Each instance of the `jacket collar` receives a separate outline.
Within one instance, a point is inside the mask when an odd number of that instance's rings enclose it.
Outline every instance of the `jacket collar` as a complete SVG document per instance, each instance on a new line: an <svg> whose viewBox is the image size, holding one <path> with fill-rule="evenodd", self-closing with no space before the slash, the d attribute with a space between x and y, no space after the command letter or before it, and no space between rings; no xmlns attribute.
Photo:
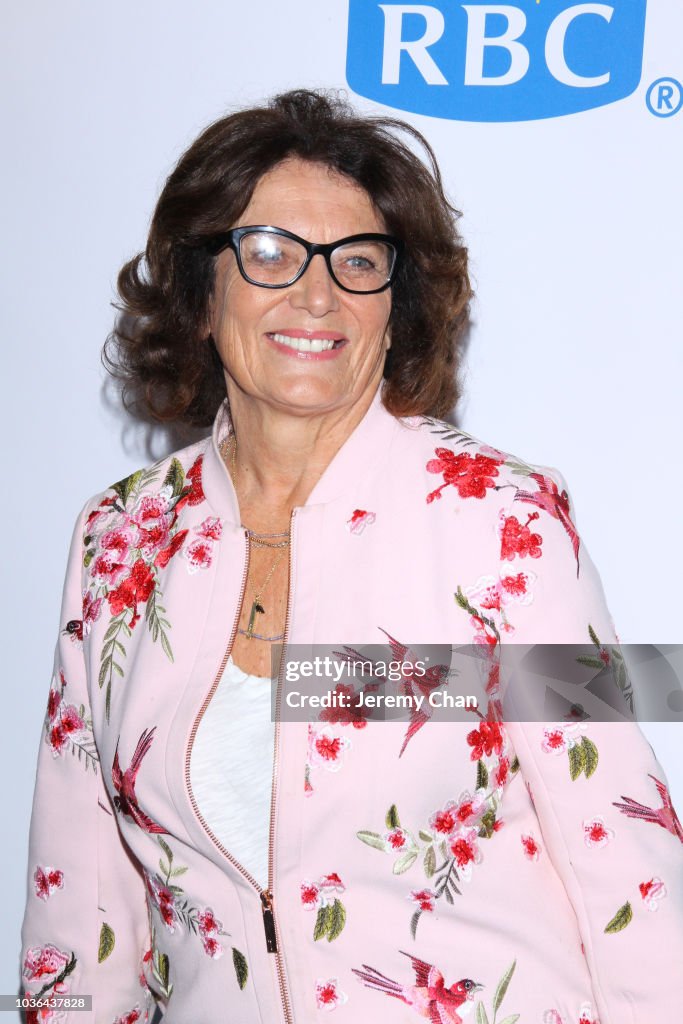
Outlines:
<svg viewBox="0 0 683 1024"><path fill-rule="evenodd" d="M306 501L305 506L328 504L348 490L350 484L358 482L361 477L369 476L386 457L389 447L401 428L401 421L386 410L381 399L382 385L380 384L365 415L335 455L323 473ZM210 442L203 461L202 472L203 490L210 504L226 519L238 526L240 522L238 501L230 476L218 448L232 432L232 423L226 398L219 409L214 422Z"/></svg>

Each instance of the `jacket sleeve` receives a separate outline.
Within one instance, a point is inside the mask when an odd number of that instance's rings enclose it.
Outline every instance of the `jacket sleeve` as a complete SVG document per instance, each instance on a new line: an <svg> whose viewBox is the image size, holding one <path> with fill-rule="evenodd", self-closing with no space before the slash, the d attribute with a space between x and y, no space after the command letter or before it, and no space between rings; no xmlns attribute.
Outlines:
<svg viewBox="0 0 683 1024"><path fill-rule="evenodd" d="M636 721L599 721L597 717L580 722L507 721L506 725L538 818L542 840L572 902L592 980L600 1024L640 1024L679 1020L683 1001L683 831L671 803L666 774ZM621 652L599 577L586 549L574 533L574 510L562 474L541 468L533 478L536 486L519 486L503 518L500 580L529 572L531 598L510 602L505 609L509 627L502 643L584 645L587 657L614 669L615 686L627 692L629 683L619 667Z"/></svg>
<svg viewBox="0 0 683 1024"><path fill-rule="evenodd" d="M69 1012L55 1018L67 1024L132 1024L148 1020L152 997L143 975L143 957L149 958L150 938L143 877L135 859L122 840L102 773L93 732L82 638L82 543L85 508L77 523L70 550L52 680L40 740L29 837L27 893L22 930L21 972L23 996L59 997L92 996L92 1012ZM42 1019L27 1011L27 1022Z"/></svg>

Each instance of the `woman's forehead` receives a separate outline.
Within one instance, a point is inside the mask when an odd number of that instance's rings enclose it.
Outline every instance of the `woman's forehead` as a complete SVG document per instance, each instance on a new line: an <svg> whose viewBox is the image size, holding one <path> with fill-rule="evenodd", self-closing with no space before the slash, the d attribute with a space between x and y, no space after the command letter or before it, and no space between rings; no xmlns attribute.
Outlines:
<svg viewBox="0 0 683 1024"><path fill-rule="evenodd" d="M264 174L256 185L250 201L239 219L239 225L256 224L271 224L291 230L308 238L311 231L316 233L315 241L323 241L321 230L333 237L361 232L386 230L381 216L374 206L370 195L354 181L325 164L306 161L299 158L288 158Z"/></svg>

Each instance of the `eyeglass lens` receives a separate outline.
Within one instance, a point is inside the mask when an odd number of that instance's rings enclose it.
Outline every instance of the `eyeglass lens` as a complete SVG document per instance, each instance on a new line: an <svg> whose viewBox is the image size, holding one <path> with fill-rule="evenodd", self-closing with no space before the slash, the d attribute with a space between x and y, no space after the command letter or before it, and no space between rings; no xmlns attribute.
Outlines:
<svg viewBox="0 0 683 1024"><path fill-rule="evenodd" d="M293 280L305 262L307 255L305 247L293 239L270 232L250 232L240 239L240 255L245 273L254 282L266 285L285 285ZM395 248L389 243L368 240L348 243L333 250L331 256L333 275L340 284L355 291L372 291L381 287L390 278L395 258Z"/></svg>

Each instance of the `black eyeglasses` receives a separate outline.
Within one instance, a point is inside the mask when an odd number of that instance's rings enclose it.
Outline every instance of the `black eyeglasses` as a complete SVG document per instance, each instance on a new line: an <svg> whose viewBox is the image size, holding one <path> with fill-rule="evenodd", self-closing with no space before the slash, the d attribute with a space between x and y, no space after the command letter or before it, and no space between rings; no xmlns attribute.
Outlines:
<svg viewBox="0 0 683 1024"><path fill-rule="evenodd" d="M348 292L370 294L380 292L390 287L395 277L403 244L399 239L389 235L377 233L355 234L327 244L312 243L288 231L268 225L238 227L212 237L206 244L212 255L217 255L229 246L234 251L240 273L246 281L257 286L274 289L288 287L302 276L316 253L323 256L332 279L340 288Z"/></svg>

